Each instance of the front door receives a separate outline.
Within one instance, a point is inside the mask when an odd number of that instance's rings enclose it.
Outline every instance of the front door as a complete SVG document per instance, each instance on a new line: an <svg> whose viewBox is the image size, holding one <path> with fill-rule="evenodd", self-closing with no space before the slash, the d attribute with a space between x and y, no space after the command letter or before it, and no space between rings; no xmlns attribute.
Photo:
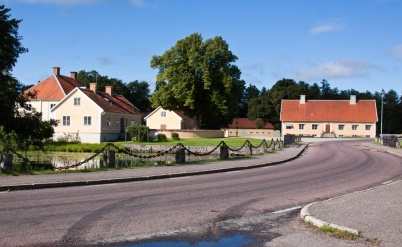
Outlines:
<svg viewBox="0 0 402 247"><path fill-rule="evenodd" d="M330 133L330 125L328 124L326 124L325 129L325 133Z"/></svg>

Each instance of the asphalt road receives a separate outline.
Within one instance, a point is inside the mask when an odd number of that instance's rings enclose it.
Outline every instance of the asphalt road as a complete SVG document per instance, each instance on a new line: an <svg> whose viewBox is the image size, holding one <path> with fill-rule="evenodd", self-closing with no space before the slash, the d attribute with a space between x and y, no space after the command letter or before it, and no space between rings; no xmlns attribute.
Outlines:
<svg viewBox="0 0 402 247"><path fill-rule="evenodd" d="M204 225L213 226L222 222L257 217L282 209L301 206L316 200L329 198L373 186L401 175L402 169L400 158L388 154L370 151L356 141L338 142L317 143L310 145L305 155L296 160L280 165L242 171L162 180L78 187L8 192L0 193L0 246L73 246L147 238L155 238L164 234L174 234L184 229L189 232L193 228Z"/></svg>

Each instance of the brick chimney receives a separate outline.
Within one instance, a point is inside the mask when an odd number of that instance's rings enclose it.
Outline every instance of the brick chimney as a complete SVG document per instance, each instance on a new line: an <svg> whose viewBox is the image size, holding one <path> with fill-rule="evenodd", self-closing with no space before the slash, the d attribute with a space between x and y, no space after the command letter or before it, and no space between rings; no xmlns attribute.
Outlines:
<svg viewBox="0 0 402 247"><path fill-rule="evenodd" d="M71 78L74 78L72 79L77 80L77 72L70 72L71 74Z"/></svg>
<svg viewBox="0 0 402 247"><path fill-rule="evenodd" d="M305 95L300 95L300 104L305 104L306 102Z"/></svg>
<svg viewBox="0 0 402 247"><path fill-rule="evenodd" d="M60 75L60 67L53 67L53 74L58 75Z"/></svg>
<svg viewBox="0 0 402 247"><path fill-rule="evenodd" d="M90 83L90 88L88 88L92 91L96 92L97 88L97 84L95 83Z"/></svg>
<svg viewBox="0 0 402 247"><path fill-rule="evenodd" d="M351 95L350 98L350 103L351 105L355 105L356 103L356 95Z"/></svg>
<svg viewBox="0 0 402 247"><path fill-rule="evenodd" d="M110 95L112 95L112 86L105 86L105 92Z"/></svg>

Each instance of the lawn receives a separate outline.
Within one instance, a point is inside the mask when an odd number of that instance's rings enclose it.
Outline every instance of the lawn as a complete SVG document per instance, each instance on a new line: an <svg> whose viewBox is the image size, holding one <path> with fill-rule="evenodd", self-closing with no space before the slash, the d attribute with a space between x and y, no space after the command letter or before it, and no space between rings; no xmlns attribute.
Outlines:
<svg viewBox="0 0 402 247"><path fill-rule="evenodd" d="M141 142L143 143L135 142L121 142L118 144L140 144L163 145L168 145L173 146L179 143L183 144L185 146L216 146L222 141L223 141L230 147L240 147L248 140L250 141L252 145L256 146L260 144L261 144L262 140L260 139L247 138L237 137L230 137L228 138L194 138L175 140L170 139L169 138L167 142ZM270 141L267 141L269 146Z"/></svg>

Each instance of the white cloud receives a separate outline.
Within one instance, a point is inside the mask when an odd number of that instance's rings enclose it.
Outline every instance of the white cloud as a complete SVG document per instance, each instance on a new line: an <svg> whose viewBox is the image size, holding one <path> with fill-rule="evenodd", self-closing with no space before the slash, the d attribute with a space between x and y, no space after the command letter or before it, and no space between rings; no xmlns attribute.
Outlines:
<svg viewBox="0 0 402 247"><path fill-rule="evenodd" d="M351 78L358 78L365 77L369 76L369 69L374 66L364 61L351 59L345 59L343 60L335 61L331 61L326 63L320 64L313 64L309 66L295 70L294 74L295 74L298 80L306 80L304 81L313 80L328 79Z"/></svg>
<svg viewBox="0 0 402 247"><path fill-rule="evenodd" d="M320 24L322 25L318 25L310 29L310 34L317 35L315 34L320 34L326 32L336 31L341 29L342 27L341 25L337 24Z"/></svg>
<svg viewBox="0 0 402 247"><path fill-rule="evenodd" d="M390 50L390 54L394 57L398 59L402 60L402 44L398 44L400 45L397 45L391 48Z"/></svg>

